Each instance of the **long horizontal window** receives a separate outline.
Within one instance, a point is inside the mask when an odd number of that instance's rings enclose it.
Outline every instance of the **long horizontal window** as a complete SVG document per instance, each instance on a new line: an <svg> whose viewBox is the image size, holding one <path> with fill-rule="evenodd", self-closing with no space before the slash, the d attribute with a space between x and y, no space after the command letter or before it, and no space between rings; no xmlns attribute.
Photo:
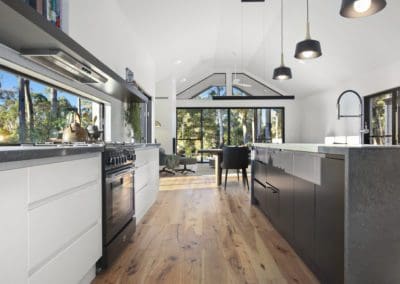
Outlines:
<svg viewBox="0 0 400 284"><path fill-rule="evenodd" d="M103 105L82 97L73 94L13 72L4 69L0 69L0 144L44 143L49 142L61 143L63 130L66 127L74 120L79 117L74 114L79 114L81 126L86 129L89 125L97 125L100 130L103 128Z"/></svg>
<svg viewBox="0 0 400 284"><path fill-rule="evenodd" d="M206 108L202 109L198 108L177 108L177 152L188 156L195 157L200 162L207 162L211 156L207 154L198 153L200 149L208 149L219 148L225 145L245 145L257 142L274 143L284 143L284 108Z"/></svg>

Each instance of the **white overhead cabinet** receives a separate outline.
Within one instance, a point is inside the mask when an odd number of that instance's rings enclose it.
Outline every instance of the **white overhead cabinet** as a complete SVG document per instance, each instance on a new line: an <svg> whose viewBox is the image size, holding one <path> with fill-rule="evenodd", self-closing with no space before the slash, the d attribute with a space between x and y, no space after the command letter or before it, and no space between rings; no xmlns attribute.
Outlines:
<svg viewBox="0 0 400 284"><path fill-rule="evenodd" d="M86 274L91 273L94 278L94 265L101 256L102 252L101 181L101 153L96 153L58 158L35 160L42 165L28 167L0 172L0 178L2 185L0 191L0 200L1 226L6 234L2 234L0 245L0 261L2 280L6 283L30 283L34 284L59 283L71 284L78 283L83 279L91 279Z"/></svg>

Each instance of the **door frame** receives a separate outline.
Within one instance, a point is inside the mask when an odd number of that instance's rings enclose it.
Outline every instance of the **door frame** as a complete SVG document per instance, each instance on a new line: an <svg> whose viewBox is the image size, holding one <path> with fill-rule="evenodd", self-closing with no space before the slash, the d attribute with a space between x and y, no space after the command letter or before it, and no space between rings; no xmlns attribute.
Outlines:
<svg viewBox="0 0 400 284"><path fill-rule="evenodd" d="M389 89L375 93L370 95L364 96L364 107L365 121L370 129L370 101L374 98L382 95L391 93L392 95L392 136L391 134L392 140L392 145L399 145L399 118L397 105L400 94L400 86L395 88ZM366 144L371 144L371 132L364 134L364 140Z"/></svg>

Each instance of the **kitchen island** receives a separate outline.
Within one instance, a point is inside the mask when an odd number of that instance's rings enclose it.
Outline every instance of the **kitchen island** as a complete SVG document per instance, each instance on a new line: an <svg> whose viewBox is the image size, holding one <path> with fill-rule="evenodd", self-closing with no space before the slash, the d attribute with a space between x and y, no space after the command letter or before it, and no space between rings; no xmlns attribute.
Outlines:
<svg viewBox="0 0 400 284"><path fill-rule="evenodd" d="M316 274L323 283L399 283L398 262L400 258L400 229L398 225L400 202L400 176L397 171L400 167L400 147L392 146L299 144L255 144L252 165L252 202L260 208L283 236Z"/></svg>

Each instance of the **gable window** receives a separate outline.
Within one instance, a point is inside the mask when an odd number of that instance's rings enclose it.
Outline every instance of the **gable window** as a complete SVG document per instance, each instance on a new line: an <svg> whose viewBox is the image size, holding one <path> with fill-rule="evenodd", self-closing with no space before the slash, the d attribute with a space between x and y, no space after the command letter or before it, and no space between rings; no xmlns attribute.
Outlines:
<svg viewBox="0 0 400 284"><path fill-rule="evenodd" d="M206 90L193 97L193 99L202 100L212 100L213 97L218 96L226 96L226 87L222 86L213 86L206 89Z"/></svg>

